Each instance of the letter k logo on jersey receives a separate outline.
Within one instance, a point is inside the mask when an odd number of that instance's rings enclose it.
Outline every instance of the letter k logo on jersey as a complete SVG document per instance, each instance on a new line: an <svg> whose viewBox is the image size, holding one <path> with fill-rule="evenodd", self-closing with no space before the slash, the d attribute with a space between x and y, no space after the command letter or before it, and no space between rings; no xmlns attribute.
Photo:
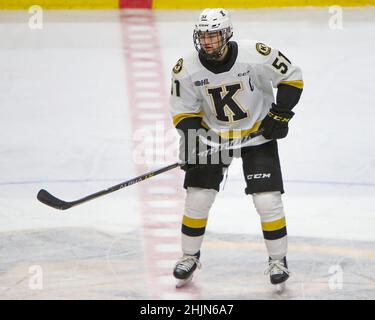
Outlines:
<svg viewBox="0 0 375 320"><path fill-rule="evenodd" d="M243 90L241 83L236 83L234 84L221 86L219 87L207 89L207 92L211 97L216 113L217 119L221 121L227 122L231 122L240 120L244 118L248 117L248 112L244 111L239 102L235 100L235 96L239 91Z"/></svg>

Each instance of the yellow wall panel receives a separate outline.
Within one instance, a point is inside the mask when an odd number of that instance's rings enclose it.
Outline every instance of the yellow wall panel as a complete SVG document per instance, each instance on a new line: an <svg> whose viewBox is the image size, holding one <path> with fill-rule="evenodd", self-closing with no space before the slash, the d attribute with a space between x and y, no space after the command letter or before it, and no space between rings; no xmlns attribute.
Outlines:
<svg viewBox="0 0 375 320"><path fill-rule="evenodd" d="M282 7L305 6L329 6L333 5L350 6L354 6L375 5L375 0L237 0L233 1L215 0L207 0L203 1L199 0L153 0L153 8L158 9L200 9L217 7L230 8L249 8L272 7Z"/></svg>
<svg viewBox="0 0 375 320"><path fill-rule="evenodd" d="M114 9L119 7L119 0L0 0L0 9L26 9L33 5L38 5L44 8L49 9Z"/></svg>
<svg viewBox="0 0 375 320"><path fill-rule="evenodd" d="M153 8L158 9L200 9L212 7L235 8L250 8L273 7L304 6L329 6L333 5L350 6L354 6L375 5L375 0L237 0L230 2L226 0L153 0ZM0 0L0 9L26 9L33 5L39 5L47 9L115 9L119 7L119 0Z"/></svg>

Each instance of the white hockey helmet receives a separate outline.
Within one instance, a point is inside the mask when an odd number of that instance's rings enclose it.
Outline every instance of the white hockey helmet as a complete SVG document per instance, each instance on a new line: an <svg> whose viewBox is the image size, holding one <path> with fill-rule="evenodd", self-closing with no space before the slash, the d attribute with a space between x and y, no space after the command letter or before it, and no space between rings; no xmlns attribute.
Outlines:
<svg viewBox="0 0 375 320"><path fill-rule="evenodd" d="M193 39L196 50L201 54L207 59L213 60L217 59L221 56L224 51L225 47L233 35L233 28L230 16L228 11L222 8L216 8L212 9L208 8L203 10L199 17L198 21L195 25L195 27L193 35ZM213 53L209 54L203 49L200 40L200 36L207 32L220 32L222 41L222 45Z"/></svg>

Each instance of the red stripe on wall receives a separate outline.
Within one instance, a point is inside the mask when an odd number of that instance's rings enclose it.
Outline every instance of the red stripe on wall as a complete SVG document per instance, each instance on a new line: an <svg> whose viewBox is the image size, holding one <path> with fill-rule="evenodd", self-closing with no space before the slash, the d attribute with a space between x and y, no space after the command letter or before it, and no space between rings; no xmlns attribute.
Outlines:
<svg viewBox="0 0 375 320"><path fill-rule="evenodd" d="M119 7L122 8L141 8L148 9L152 8L152 0L119 0Z"/></svg>

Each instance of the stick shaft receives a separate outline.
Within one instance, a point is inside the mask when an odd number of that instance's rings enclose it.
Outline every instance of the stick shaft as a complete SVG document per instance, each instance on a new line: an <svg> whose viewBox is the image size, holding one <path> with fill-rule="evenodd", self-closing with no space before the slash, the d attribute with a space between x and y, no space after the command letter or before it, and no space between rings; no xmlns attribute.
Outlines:
<svg viewBox="0 0 375 320"><path fill-rule="evenodd" d="M179 163L175 163L153 171L149 172L121 183L108 188L89 195L83 198L70 202L59 199L52 195L47 191L43 189L40 190L37 195L37 199L44 204L59 210L65 210L105 195L134 184L145 180L162 173L173 169L179 166Z"/></svg>
<svg viewBox="0 0 375 320"><path fill-rule="evenodd" d="M149 172L131 179L103 190L97 192L80 199L73 202L72 206L75 206L94 199L113 192L129 186L145 180L165 172L173 169L179 166L179 163L175 163L173 164L172 164L154 171Z"/></svg>
<svg viewBox="0 0 375 320"><path fill-rule="evenodd" d="M172 164L154 171L149 172L121 183L95 193L87 196L76 201L74 201L75 205L77 205L91 200L124 188L137 183L143 181L152 177L173 169L179 166L179 163L175 163L173 164Z"/></svg>

